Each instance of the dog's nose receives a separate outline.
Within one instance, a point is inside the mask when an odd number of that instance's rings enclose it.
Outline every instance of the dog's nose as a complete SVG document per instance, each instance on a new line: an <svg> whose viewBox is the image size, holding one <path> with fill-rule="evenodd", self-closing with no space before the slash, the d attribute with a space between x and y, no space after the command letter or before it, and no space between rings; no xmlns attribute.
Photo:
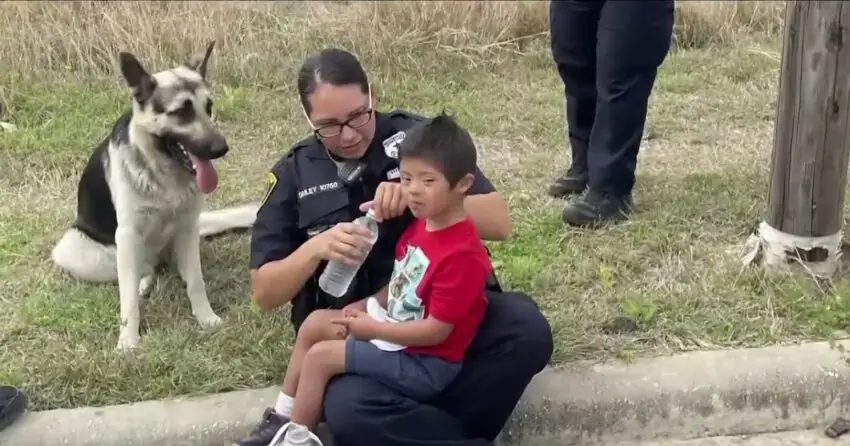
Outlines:
<svg viewBox="0 0 850 446"><path fill-rule="evenodd" d="M229 151L229 147L227 141L223 139L221 139L214 142L210 145L209 149L211 158L215 159L223 156Z"/></svg>

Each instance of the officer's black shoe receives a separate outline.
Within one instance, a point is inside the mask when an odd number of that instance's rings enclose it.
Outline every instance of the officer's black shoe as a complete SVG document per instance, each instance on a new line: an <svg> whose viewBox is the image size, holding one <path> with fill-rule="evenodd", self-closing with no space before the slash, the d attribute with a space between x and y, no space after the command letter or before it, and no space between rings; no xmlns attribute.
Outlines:
<svg viewBox="0 0 850 446"><path fill-rule="evenodd" d="M280 429L289 423L289 419L275 412L273 408L268 408L264 411L262 419L259 424L254 427L247 436L233 443L234 446L268 446Z"/></svg>
<svg viewBox="0 0 850 446"><path fill-rule="evenodd" d="M0 430L2 430L10 425L22 415L26 410L28 401L26 395L19 389L9 386L0 386Z"/></svg>
<svg viewBox="0 0 850 446"><path fill-rule="evenodd" d="M588 179L587 174L582 172L577 172L571 167L568 171L556 179L549 187L548 192L550 196L557 198L562 198L571 195L580 194L584 192L587 187Z"/></svg>
<svg viewBox="0 0 850 446"><path fill-rule="evenodd" d="M612 223L627 219L632 211L632 199L630 195L618 196L589 188L587 193L574 202L567 205L562 214L564 222L570 225L580 227L598 227L608 223Z"/></svg>

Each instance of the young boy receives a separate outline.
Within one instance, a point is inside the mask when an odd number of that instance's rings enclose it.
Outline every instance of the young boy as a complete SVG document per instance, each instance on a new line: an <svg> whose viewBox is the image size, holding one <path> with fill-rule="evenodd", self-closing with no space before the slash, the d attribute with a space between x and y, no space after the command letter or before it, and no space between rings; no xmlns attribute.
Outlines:
<svg viewBox="0 0 850 446"><path fill-rule="evenodd" d="M416 218L399 239L396 249L396 260L389 284L376 295L353 304L343 310L322 310L313 312L300 328L275 410L278 415L289 420L277 433L269 446L322 445L312 432L320 420L325 387L333 376L345 373L358 374L378 381L413 399L424 400L434 397L453 381L461 369L464 354L476 333L486 309L485 282L493 267L475 226L464 211L464 195L472 183L477 161L475 146L469 134L447 115L440 115L412 129L399 148L401 183L408 206Z"/></svg>

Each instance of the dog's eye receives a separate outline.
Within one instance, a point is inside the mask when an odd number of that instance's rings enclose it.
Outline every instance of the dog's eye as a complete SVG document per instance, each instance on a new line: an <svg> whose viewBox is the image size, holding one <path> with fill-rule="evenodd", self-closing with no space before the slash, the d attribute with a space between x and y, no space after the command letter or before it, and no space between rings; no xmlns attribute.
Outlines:
<svg viewBox="0 0 850 446"><path fill-rule="evenodd" d="M212 116L213 105L213 101L211 100L207 100L205 107L205 110L208 116Z"/></svg>
<svg viewBox="0 0 850 446"><path fill-rule="evenodd" d="M194 110L194 105L192 101L187 99L188 100L185 100L180 108L180 111L185 113L186 112L190 112Z"/></svg>
<svg viewBox="0 0 850 446"><path fill-rule="evenodd" d="M191 118L194 113L194 105L192 101L188 99L186 99L179 108L174 109L168 113L183 118Z"/></svg>

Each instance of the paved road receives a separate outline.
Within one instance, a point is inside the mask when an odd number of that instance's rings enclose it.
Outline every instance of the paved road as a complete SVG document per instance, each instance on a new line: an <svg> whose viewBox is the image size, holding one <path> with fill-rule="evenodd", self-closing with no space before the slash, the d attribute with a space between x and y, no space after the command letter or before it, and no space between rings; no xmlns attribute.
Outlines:
<svg viewBox="0 0 850 446"><path fill-rule="evenodd" d="M693 440L661 441L645 442L635 446L828 446L850 446L850 433L837 439L830 439L824 436L822 430L815 431L799 431L735 437L717 437ZM627 446L623 444L618 446Z"/></svg>

